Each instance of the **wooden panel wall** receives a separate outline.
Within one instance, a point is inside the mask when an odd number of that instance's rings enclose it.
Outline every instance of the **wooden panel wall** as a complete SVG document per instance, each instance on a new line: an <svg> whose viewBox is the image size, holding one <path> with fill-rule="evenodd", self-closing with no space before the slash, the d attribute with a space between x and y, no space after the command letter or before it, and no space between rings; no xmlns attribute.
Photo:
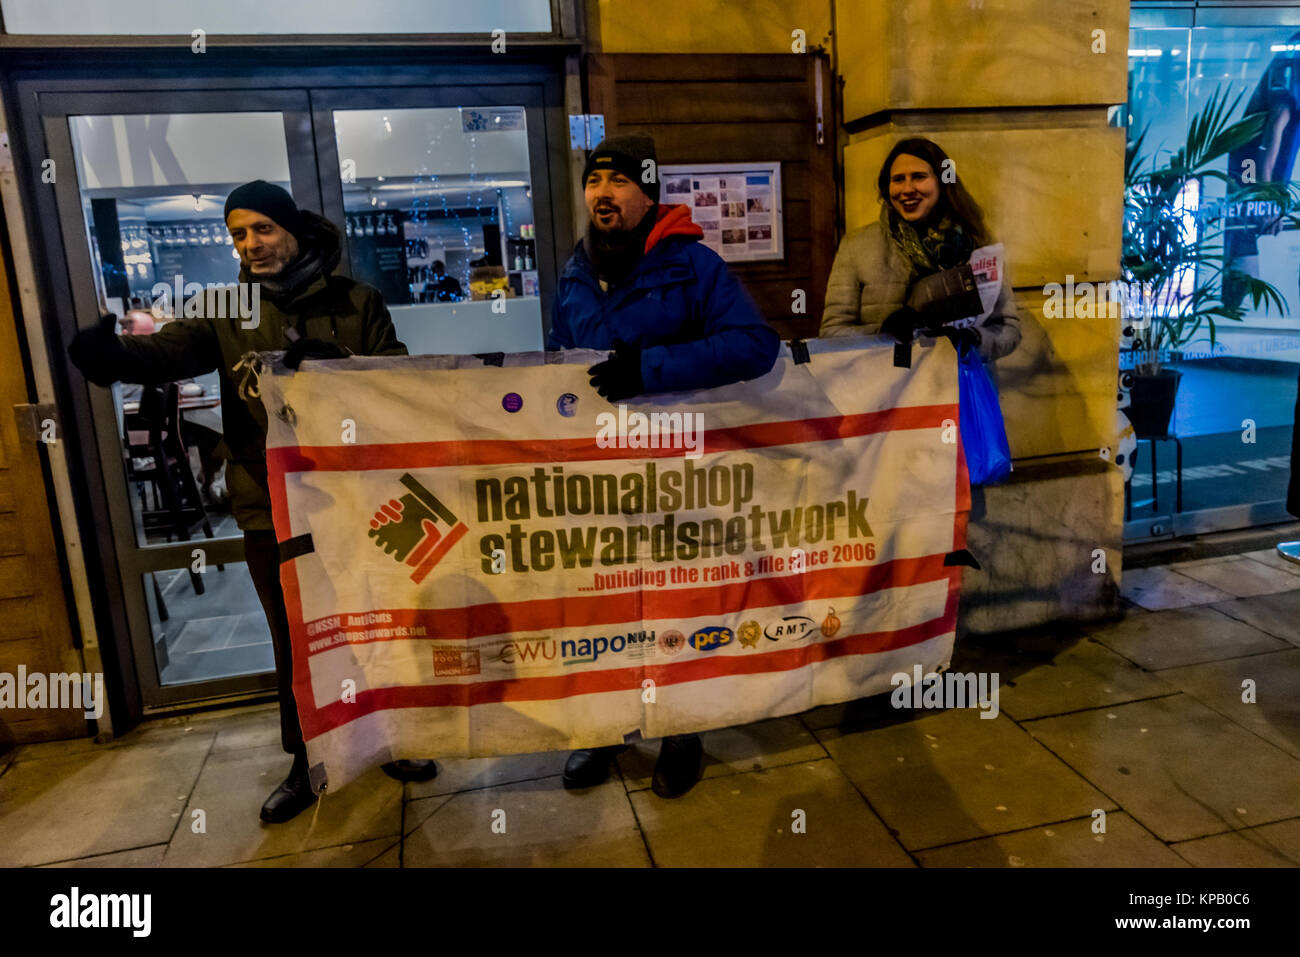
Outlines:
<svg viewBox="0 0 1300 957"><path fill-rule="evenodd" d="M0 671L16 676L20 664L30 673L48 674L80 671L80 657L74 646L40 457L34 439L20 438L12 407L29 401L7 274L0 262ZM89 731L82 711L47 709L0 709L0 751L13 743L84 736Z"/></svg>
<svg viewBox="0 0 1300 957"><path fill-rule="evenodd" d="M606 135L642 131L654 136L660 164L761 162L780 161L784 202L785 258L780 261L728 264L784 338L817 335L826 285L836 246L835 117L829 63L821 59L824 143L816 143L816 55L776 54L708 55L686 54L608 54L587 57L589 110L606 116ZM792 292L805 290L807 312L792 315Z"/></svg>

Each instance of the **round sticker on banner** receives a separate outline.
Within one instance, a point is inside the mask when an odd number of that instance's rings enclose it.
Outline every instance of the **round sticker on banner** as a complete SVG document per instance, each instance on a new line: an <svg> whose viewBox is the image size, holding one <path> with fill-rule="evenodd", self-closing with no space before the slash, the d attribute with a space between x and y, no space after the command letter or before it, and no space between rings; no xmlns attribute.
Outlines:
<svg viewBox="0 0 1300 957"><path fill-rule="evenodd" d="M576 405L578 398L575 394L569 393L565 393L558 397L556 404L557 410L563 417L572 417L576 415Z"/></svg>
<svg viewBox="0 0 1300 957"><path fill-rule="evenodd" d="M513 413L517 412L522 408L523 402L522 397L517 393L512 392L507 394L503 397L502 404L503 408L508 412Z"/></svg>
<svg viewBox="0 0 1300 957"><path fill-rule="evenodd" d="M675 630L666 630L659 636L658 643L660 650L669 655L676 655L685 645L686 640L682 632Z"/></svg>

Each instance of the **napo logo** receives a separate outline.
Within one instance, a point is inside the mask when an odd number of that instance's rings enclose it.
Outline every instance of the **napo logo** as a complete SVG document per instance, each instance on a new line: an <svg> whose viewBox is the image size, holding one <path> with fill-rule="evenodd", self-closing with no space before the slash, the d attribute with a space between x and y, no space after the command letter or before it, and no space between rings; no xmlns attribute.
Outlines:
<svg viewBox="0 0 1300 957"><path fill-rule="evenodd" d="M732 631L725 627L712 627L698 630L690 637L689 641L692 647L699 651L712 651L731 643L734 637Z"/></svg>

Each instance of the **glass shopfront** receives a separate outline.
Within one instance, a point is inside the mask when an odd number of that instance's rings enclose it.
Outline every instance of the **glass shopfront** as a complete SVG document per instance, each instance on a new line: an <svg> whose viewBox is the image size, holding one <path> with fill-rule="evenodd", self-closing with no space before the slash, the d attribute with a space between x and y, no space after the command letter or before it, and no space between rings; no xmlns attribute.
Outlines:
<svg viewBox="0 0 1300 957"><path fill-rule="evenodd" d="M1196 151L1195 119L1216 103L1225 104L1226 124L1255 113L1264 114L1258 132L1209 164L1167 200L1181 225L1179 241L1196 250L1197 265L1179 273L1177 293L1129 310L1121 352L1120 429L1135 428L1121 448L1132 470L1126 505L1126 538L1138 540L1287 521L1284 509L1300 347L1300 231L1290 227L1281 206L1256 189L1237 200L1237 189L1271 183L1297 197L1296 151L1300 141L1300 32L1294 26L1237 26L1137 27L1130 32L1128 134L1140 157L1138 171L1167 168L1179 149ZM1240 318L1214 313L1213 341L1208 323L1161 324L1161 319L1192 309L1198 287L1205 287L1207 308L1240 306ZM1173 409L1163 429L1147 385L1153 365L1172 372ZM1254 302L1237 278L1222 284L1219 269L1238 270L1275 288L1281 303ZM1131 243L1135 226L1130 201L1126 238Z"/></svg>

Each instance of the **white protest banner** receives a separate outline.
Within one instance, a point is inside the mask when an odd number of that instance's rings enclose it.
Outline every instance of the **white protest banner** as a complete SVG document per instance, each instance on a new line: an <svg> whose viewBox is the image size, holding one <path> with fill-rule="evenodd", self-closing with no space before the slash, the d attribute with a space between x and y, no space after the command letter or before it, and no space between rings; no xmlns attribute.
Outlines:
<svg viewBox="0 0 1300 957"><path fill-rule="evenodd" d="M896 369L890 344L875 338L809 342L809 361L796 362L786 345L770 374L754 381L693 393L645 396L612 406L590 388L586 371L603 353L511 354L499 368L472 357L362 357L304 364L296 374L269 364L258 382L269 416L268 467L293 647L294 687L315 785L341 786L377 764L400 758L475 756L588 747L736 725L891 690L892 675L946 667L953 644L961 569L944 564L949 553L964 548L969 489L958 434L957 362L947 341L918 347L912 369Z"/></svg>

